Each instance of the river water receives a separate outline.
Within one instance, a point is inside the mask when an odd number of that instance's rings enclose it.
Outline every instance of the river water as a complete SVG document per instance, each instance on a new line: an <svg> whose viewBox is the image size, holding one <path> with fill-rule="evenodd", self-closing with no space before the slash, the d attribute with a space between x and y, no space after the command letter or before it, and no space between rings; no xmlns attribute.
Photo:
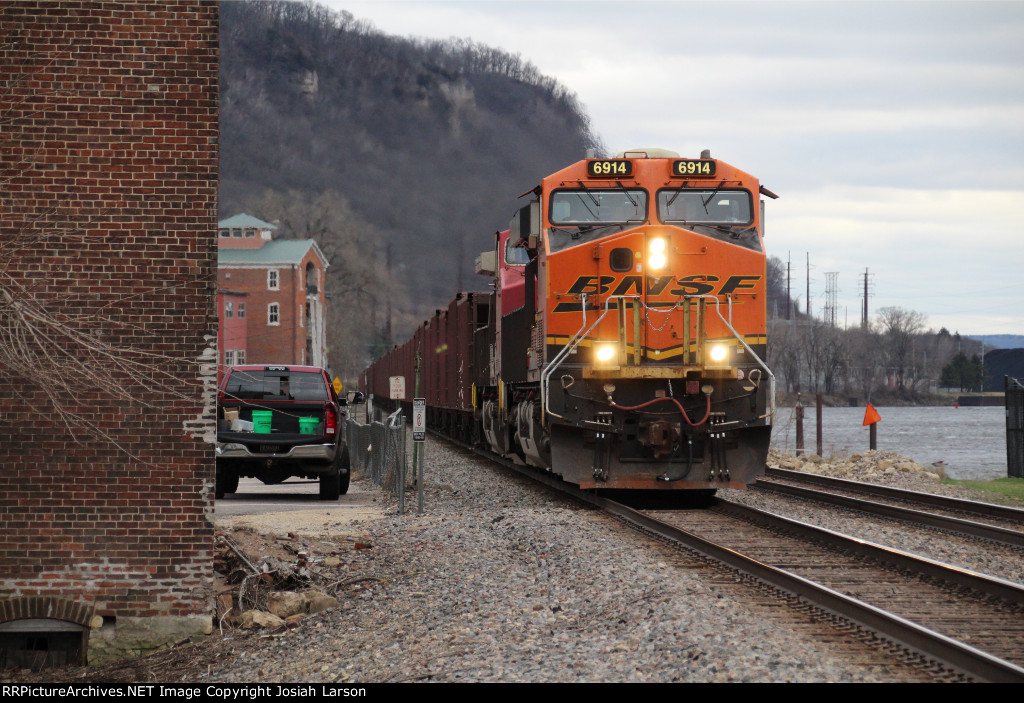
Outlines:
<svg viewBox="0 0 1024 703"><path fill-rule="evenodd" d="M945 462L946 475L955 479L988 480L1007 476L1006 423L1004 407L879 407L880 420L877 432L877 450L897 452L927 466L938 461ZM863 407L825 407L823 411L823 453L826 458L864 452L869 449L869 428L862 426L865 411ZM778 408L771 444L781 450L794 452L796 431L793 407ZM816 452L816 409L811 406L804 409L804 445L809 454Z"/></svg>

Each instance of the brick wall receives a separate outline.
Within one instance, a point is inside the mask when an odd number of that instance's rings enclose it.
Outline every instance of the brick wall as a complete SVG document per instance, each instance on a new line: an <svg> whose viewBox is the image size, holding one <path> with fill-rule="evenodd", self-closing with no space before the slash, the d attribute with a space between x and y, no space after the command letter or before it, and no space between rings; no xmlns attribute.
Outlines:
<svg viewBox="0 0 1024 703"><path fill-rule="evenodd" d="M0 362L0 601L33 596L80 602L111 623L118 619L210 615L212 595L212 435L214 367L218 150L218 12L216 2L55 3L15 1L0 5L0 287L42 307L56 319L121 353L115 361L98 354L87 361L136 400L129 402L84 380L71 393L26 380L32 374ZM41 367L70 368L61 345L42 342L31 348ZM122 364L134 362L160 370L128 372ZM11 323L0 319L0 345Z"/></svg>

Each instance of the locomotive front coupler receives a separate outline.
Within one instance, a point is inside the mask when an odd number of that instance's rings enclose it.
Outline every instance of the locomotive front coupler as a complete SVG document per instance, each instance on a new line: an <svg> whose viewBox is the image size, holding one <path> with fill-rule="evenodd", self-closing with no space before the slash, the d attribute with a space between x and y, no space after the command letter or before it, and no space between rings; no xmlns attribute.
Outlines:
<svg viewBox="0 0 1024 703"><path fill-rule="evenodd" d="M665 482L673 482L681 480L687 476L692 469L694 456L693 447L693 438L688 436L686 440L687 444L687 462L685 470L678 476L670 478L667 472L658 477L655 480Z"/></svg>

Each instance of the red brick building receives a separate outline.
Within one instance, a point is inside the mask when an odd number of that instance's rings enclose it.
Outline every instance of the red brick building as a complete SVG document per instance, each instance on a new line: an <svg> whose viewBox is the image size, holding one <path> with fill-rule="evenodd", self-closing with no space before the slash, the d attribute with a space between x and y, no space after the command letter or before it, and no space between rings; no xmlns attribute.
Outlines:
<svg viewBox="0 0 1024 703"><path fill-rule="evenodd" d="M247 364L247 294L243 291L217 290L218 330L218 386L222 376L223 368L227 366Z"/></svg>
<svg viewBox="0 0 1024 703"><path fill-rule="evenodd" d="M327 299L324 290L328 261L314 240L273 239L274 225L245 214L240 214L219 222L218 287L246 293L246 331L245 364L263 363L327 365L325 324Z"/></svg>
<svg viewBox="0 0 1024 703"><path fill-rule="evenodd" d="M16 0L0 3L0 179L0 339L39 328L59 338L54 343L29 342L27 352L0 344L0 667L76 661L87 651L91 662L128 655L211 630L213 598L212 529L216 341L215 286L218 167L218 4L212 1L94 2Z"/></svg>

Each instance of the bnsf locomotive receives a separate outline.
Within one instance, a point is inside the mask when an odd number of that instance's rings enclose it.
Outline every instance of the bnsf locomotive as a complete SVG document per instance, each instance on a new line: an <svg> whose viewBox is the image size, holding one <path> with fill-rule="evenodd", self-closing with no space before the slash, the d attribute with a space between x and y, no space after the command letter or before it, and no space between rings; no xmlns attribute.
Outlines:
<svg viewBox="0 0 1024 703"><path fill-rule="evenodd" d="M508 230L497 233L495 249L477 257L477 272L493 278L494 292L461 294L418 329L412 339L381 358L364 373L363 388L386 400L390 376L406 376L410 391L418 363L429 426L517 461L551 471L582 488L710 490L722 486L741 487L761 476L767 455L774 407L774 378L766 364L766 258L763 247L763 196L776 198L752 176L704 152L698 160L650 149L626 152L612 159L586 159L544 178L513 217Z"/></svg>

